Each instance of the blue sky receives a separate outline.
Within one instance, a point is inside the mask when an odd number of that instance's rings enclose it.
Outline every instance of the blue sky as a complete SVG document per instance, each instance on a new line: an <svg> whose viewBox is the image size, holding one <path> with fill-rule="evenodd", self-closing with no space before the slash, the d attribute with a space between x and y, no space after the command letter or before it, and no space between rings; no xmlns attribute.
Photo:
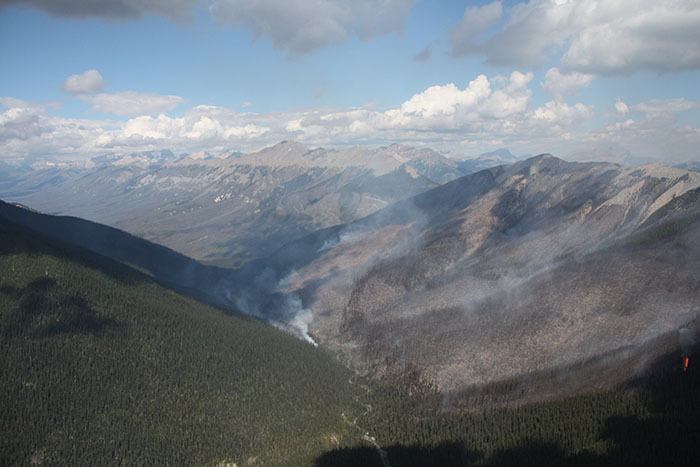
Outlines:
<svg viewBox="0 0 700 467"><path fill-rule="evenodd" d="M57 18L39 10L18 6L0 9L0 55L7 68L0 78L0 85L4 93L21 99L71 102L60 87L67 76L94 68L104 76L108 88L114 91L127 89L181 95L194 104L237 106L244 101L253 102L255 111L281 111L312 106L359 106L371 102L381 106L397 105L415 93L432 85L451 81L465 83L482 71L493 72L493 67L484 67L477 56L453 60L445 43L436 47L429 62L416 62L412 58L432 41L445 41L444 34L464 13L464 2L423 1L417 4L406 19L403 33L380 36L370 42L352 38L346 42L302 55L290 55L287 51L274 48L268 39L262 38L254 41L250 33L242 29L218 25L203 7L197 8L191 22L178 23L155 15L148 15L139 21ZM79 111L88 106L72 106L64 109L65 115L80 116Z"/></svg>
<svg viewBox="0 0 700 467"><path fill-rule="evenodd" d="M96 2L19 0L0 7L0 94L4 111L0 124L0 146L8 158L47 156L88 156L107 151L149 150L161 146L181 151L237 149L248 150L274 143L277 139L297 139L310 145L381 144L392 142L431 146L446 152L465 154L507 145L517 151L579 154L588 146L623 155L678 160L697 159L700 100L700 2L635 0L611 5L597 0L533 0L525 2L330 0L315 8L312 0L136 0ZM66 91L65 81L73 74L78 83L89 69L98 73L99 83L87 90ZM488 89L471 84L482 74ZM673 136L672 155L665 146ZM525 76L517 84L512 72ZM654 132L664 135L662 147ZM421 61L415 57L427 48Z"/></svg>

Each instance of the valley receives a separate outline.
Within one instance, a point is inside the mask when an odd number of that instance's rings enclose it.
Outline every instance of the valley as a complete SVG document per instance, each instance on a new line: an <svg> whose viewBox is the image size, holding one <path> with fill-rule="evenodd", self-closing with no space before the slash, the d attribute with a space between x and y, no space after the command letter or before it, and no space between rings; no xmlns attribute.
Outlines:
<svg viewBox="0 0 700 467"><path fill-rule="evenodd" d="M299 143L284 142L251 154L228 152L213 154L199 153L177 157L166 151L120 156L93 157L87 164L63 167L48 166L30 170L22 177L15 177L0 185L0 198L26 204L47 213L71 215L114 226L211 264L233 266L270 253L289 241L322 228L359 219L394 202L464 175L457 162L432 151L396 145L370 150L357 147L344 150L309 149ZM495 163L490 159L482 163Z"/></svg>
<svg viewBox="0 0 700 467"><path fill-rule="evenodd" d="M149 276L95 253L55 240L0 218L0 327L3 357L0 366L6 382L2 388L0 458L4 465L26 464L165 463L208 465L382 466L495 465L589 465L660 462L672 459L687 466L697 454L698 371L682 371L676 333L661 336L654 349L669 349L660 357L647 362L645 373L617 389L510 408L449 409L435 388L406 372L402 380L380 383L346 370L342 357L314 347L265 324L203 305L154 283Z"/></svg>
<svg viewBox="0 0 700 467"><path fill-rule="evenodd" d="M568 163L550 156L539 156L510 166L487 170L457 180L397 204L354 223L324 230L285 247L263 263L250 265L241 278L274 268L285 291L303 298L305 308L311 311L310 332L323 344L350 354L356 367L379 377L392 378L411 368L446 394L458 394L466 389L580 364L582 373L578 387L574 376L562 387L528 389L518 385L519 398L536 401L586 389L615 387L643 369L644 358L626 372L600 372L595 382L590 381L591 365L615 365L616 356L633 354L659 335L679 329L697 318L700 288L696 271L699 258L696 239L699 235L697 195L700 179L696 174L657 167L626 169L616 165Z"/></svg>
<svg viewBox="0 0 700 467"><path fill-rule="evenodd" d="M623 450L638 431L609 432L618 417L669 429L692 423L697 375L679 370L679 354L695 347L678 336L698 334L700 209L700 176L689 170L652 165L632 168L606 163L570 163L547 154L451 179L363 216L324 227L237 267L214 266L112 227L74 217L46 215L18 204L0 203L5 249L3 256L3 327L8 365L3 368L16 384L7 387L7 420L17 420L32 410L46 427L43 443L27 444L26 425L2 449L5 463L14 464L33 456L74 464L107 456L135 462L165 461L157 438L131 439L116 431L135 410L146 433L171 432L168 459L183 463L255 465L532 465L553 464L598 465L627 457ZM20 387L48 390L67 377L94 394L121 393L115 403L96 397L96 405L63 413L53 405L38 405ZM135 369L160 368L125 388L112 379ZM665 407L673 391L682 393L682 413ZM49 399L75 408L75 395L69 391ZM85 430L103 433L99 439L119 440L110 452ZM108 425L95 424L99 405L120 410L103 415ZM183 425L159 416L163 409L178 413ZM200 433L227 432L202 444ZM197 440L195 449L176 448L185 440ZM70 374L39 369L50 367L75 369ZM168 355L190 355L174 366ZM55 432L55 423L68 424L69 431ZM29 367L15 352L32 355ZM216 366L197 368L198 362L211 360ZM662 460L670 446L652 454ZM314 204L307 197L299 212ZM78 449L75 436L87 440ZM208 347L196 347L204 337Z"/></svg>
<svg viewBox="0 0 700 467"><path fill-rule="evenodd" d="M700 0L457 0L0 0L0 466L385 467L693 467L700 464L700 89Z"/></svg>

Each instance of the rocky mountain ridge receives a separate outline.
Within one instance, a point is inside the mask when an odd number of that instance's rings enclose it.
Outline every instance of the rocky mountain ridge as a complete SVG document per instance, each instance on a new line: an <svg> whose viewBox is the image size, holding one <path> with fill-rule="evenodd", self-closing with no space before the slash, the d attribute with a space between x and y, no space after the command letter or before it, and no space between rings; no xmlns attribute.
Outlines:
<svg viewBox="0 0 700 467"><path fill-rule="evenodd" d="M296 142L283 142L252 154L229 152L218 154L198 153L177 157L165 150L149 153L99 157L82 167L51 166L9 175L7 181L0 180L0 199L20 202L49 213L73 215L117 227L172 248L197 259L224 265L235 265L272 252L282 244L318 229L359 219L394 202L464 175L456 162L428 149L418 149L397 145L373 149L356 147L342 150L310 149Z"/></svg>
<svg viewBox="0 0 700 467"><path fill-rule="evenodd" d="M458 394L470 388L521 378L530 373L554 370L634 353L660 335L672 334L700 315L700 277L696 274L700 258L700 203L700 174L656 165L631 168L605 163L569 163L546 154L507 166L494 168L467 176L395 204L364 219L317 233L287 246L262 264L276 268L285 291L303 298L311 334L323 344L350 354L357 368L388 379L411 368L445 394ZM568 392L614 386L644 369L644 357L625 372L607 375L596 381L572 377ZM547 390L527 397L547 398Z"/></svg>

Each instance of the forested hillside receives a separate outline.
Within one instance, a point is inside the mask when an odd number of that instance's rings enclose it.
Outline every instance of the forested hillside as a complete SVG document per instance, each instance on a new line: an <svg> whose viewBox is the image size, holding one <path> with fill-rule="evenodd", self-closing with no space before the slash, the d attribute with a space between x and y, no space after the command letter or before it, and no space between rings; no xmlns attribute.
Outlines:
<svg viewBox="0 0 700 467"><path fill-rule="evenodd" d="M652 362L645 376L629 386L606 392L514 408L488 409L481 412L444 411L443 401L428 388L413 385L410 391L385 387L377 388L367 397L373 408L363 421L365 429L377 434L377 440L384 448L392 467L489 466L601 466L605 465L668 466L695 466L700 458L700 374L692 365L683 372L680 349ZM384 466L375 449L369 447L336 448L322 455L316 462L316 467L365 466Z"/></svg>
<svg viewBox="0 0 700 467"><path fill-rule="evenodd" d="M205 465L228 461L243 465L249 461L269 465L308 465L318 454L348 439L340 414L352 403L346 372L330 355L262 323L222 313L156 285L148 276L92 253L54 242L0 219L0 443L0 465L44 464L49 465Z"/></svg>
<svg viewBox="0 0 700 467"><path fill-rule="evenodd" d="M404 379L379 384L352 377L332 355L256 321L225 314L158 286L146 275L88 251L62 244L6 221L0 221L0 371L4 380L0 392L0 465L215 465L228 462L243 465L337 466L384 465L370 437L383 448L392 467L471 465L693 465L700 454L700 380L694 364L683 372L676 335L668 335L660 345L669 350L666 356L652 363L642 380L617 390L512 408L486 408L483 412L461 410L407 372ZM556 384L557 375L532 375L544 383Z"/></svg>

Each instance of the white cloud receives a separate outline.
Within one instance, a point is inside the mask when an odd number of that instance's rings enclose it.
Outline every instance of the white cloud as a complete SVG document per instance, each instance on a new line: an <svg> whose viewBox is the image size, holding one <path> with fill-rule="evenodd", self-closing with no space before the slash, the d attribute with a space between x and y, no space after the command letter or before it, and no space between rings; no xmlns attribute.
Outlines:
<svg viewBox="0 0 700 467"><path fill-rule="evenodd" d="M665 99L667 100L656 99L640 103L633 106L633 110L649 114L675 113L689 110L700 107L700 101L693 100L682 98L677 98L673 99Z"/></svg>
<svg viewBox="0 0 700 467"><path fill-rule="evenodd" d="M195 111L180 118L172 118L164 115L160 115L156 117L142 116L131 119L126 122L118 138L124 141L138 139L160 141L164 144L176 141L192 141L200 144L204 142L211 144L224 144L228 141L235 141L241 139L248 139L260 137L268 131L267 129L252 123L244 124L237 124L214 114L208 115Z"/></svg>
<svg viewBox="0 0 700 467"><path fill-rule="evenodd" d="M614 105L616 111L619 115L623 116L629 113L630 110L628 105L619 98L617 98Z"/></svg>
<svg viewBox="0 0 700 467"><path fill-rule="evenodd" d="M570 127L575 123L592 115L592 107L579 103L572 106L560 101L550 101L534 110L532 115L535 120L541 121L551 125L555 125L561 127Z"/></svg>
<svg viewBox="0 0 700 467"><path fill-rule="evenodd" d="M503 14L503 8L500 1L496 1L481 6L467 7L463 16L459 23L453 27L450 33L450 39L452 46L453 55L458 56L477 50L478 50L477 39L478 35L484 32L499 21Z"/></svg>
<svg viewBox="0 0 700 467"><path fill-rule="evenodd" d="M532 73L522 73L515 71L508 78L498 77L490 80L484 75L479 75L462 90L453 83L431 87L415 95L401 105L400 108L387 111L381 114L386 125L394 127L403 127L419 129L444 127L449 128L458 128L472 124L478 124L479 120L488 119L505 118L513 114L523 112L526 108L532 93L528 86L533 77Z"/></svg>
<svg viewBox="0 0 700 467"><path fill-rule="evenodd" d="M627 73L642 70L665 71L696 69L700 68L700 2L693 0L531 0L513 5L506 14L507 19L502 27L490 38L477 46L468 39L469 30L453 39L453 51L459 54L461 41L465 40L474 46L463 51L485 54L489 62L497 65L534 66L541 64L548 58L562 54L562 68L586 73L605 74Z"/></svg>
<svg viewBox="0 0 700 467"><path fill-rule="evenodd" d="M544 81L542 84L543 88L555 99L563 99L564 96L571 94L580 89L588 86L594 78L594 75L577 72L564 73L555 67L550 69L546 72Z"/></svg>
<svg viewBox="0 0 700 467"><path fill-rule="evenodd" d="M80 96L81 100L88 102L95 111L122 116L142 115L146 114L150 115L162 113L171 110L184 101L181 97L172 95L162 95L150 93L143 93L131 91L126 91L115 93L102 93L94 95L84 95Z"/></svg>
<svg viewBox="0 0 700 467"><path fill-rule="evenodd" d="M306 53L325 46L341 42L352 36L367 40L378 35L399 31L403 24L404 19L414 4L414 0L279 0L213 0L210 7L211 15L222 23L245 27L256 37L268 37L276 47L296 53Z"/></svg>
<svg viewBox="0 0 700 467"><path fill-rule="evenodd" d="M113 123L108 122L78 119L66 119L49 115L43 107L36 105L20 107L10 107L0 114L0 152L4 158L13 159L35 156L48 156L65 155L78 156L93 153L99 149L98 140L104 133L112 131L114 127Z"/></svg>
<svg viewBox="0 0 700 467"><path fill-rule="evenodd" d="M11 108L0 114L0 140L9 140L13 139L22 140L27 140L40 135L47 129L41 123L39 116L35 110L36 109L17 107Z"/></svg>
<svg viewBox="0 0 700 467"><path fill-rule="evenodd" d="M686 99L655 100L629 105L618 100L614 105L620 115L634 112L635 117L616 121L602 127L594 127L595 108L581 103L568 103L556 98L539 106L532 102L533 74L514 71L508 76L477 76L463 86L452 83L432 86L410 97L400 105L387 109L361 108L329 110L325 109L261 114L212 106L195 106L177 117L139 114L125 121L72 119L53 116L51 110L38 105L9 98L0 99L5 109L0 115L0 158L19 158L37 156L59 156L86 157L110 151L123 152L146 150L170 149L175 152L216 151L232 149L247 151L270 145L285 139L294 139L312 146L338 146L358 144L384 144L396 142L428 146L441 150L473 153L495 147L508 147L516 152L525 153L584 154L593 147L620 148L637 156L658 157L670 160L683 160L695 157L700 138L700 129L682 124L675 113L699 107L699 102Z"/></svg>
<svg viewBox="0 0 700 467"><path fill-rule="evenodd" d="M422 118L430 118L438 116L452 116L462 108L472 108L479 102L491 94L490 82L485 75L480 75L464 89L460 89L453 83L445 85L433 86L420 93L415 95L401 106L400 110L396 111L395 115L414 116Z"/></svg>
<svg viewBox="0 0 700 467"><path fill-rule="evenodd" d="M103 87L104 83L102 76L96 69L90 69L81 74L75 74L68 77L63 84L63 88L65 91L75 95L85 94L89 94L101 91Z"/></svg>

